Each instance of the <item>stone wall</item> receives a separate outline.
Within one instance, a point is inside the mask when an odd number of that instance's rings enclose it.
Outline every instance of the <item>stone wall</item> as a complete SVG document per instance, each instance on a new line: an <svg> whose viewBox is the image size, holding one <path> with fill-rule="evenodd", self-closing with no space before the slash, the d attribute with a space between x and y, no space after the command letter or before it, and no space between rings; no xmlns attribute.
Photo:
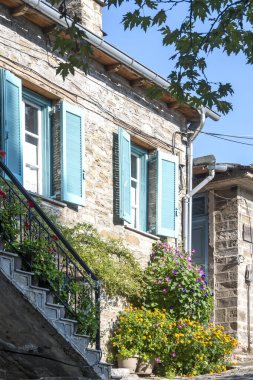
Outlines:
<svg viewBox="0 0 253 380"><path fill-rule="evenodd" d="M238 267L238 337L241 343L242 342L244 347L247 347L249 337L252 348L253 338L253 293L252 284L249 288L245 282L245 276L246 266L251 272L251 280L252 278L252 268L253 270L252 261L253 257L252 236L249 237L247 233L244 234L244 229L246 228L251 231L251 235L252 235L253 219L253 192L240 187L238 190L239 199L238 206L238 247L239 245L238 254L240 263ZM248 330L248 322L250 326L250 334ZM249 292L249 301L248 298L248 290Z"/></svg>
<svg viewBox="0 0 253 380"><path fill-rule="evenodd" d="M215 305L215 313L214 318L216 323L224 326L225 330L235 336L238 334L237 324L238 302L237 294L238 290L238 265L237 261L238 253L238 211L237 188L232 189L225 189L220 191L214 190L213 217L213 233L214 273Z"/></svg>
<svg viewBox="0 0 253 380"><path fill-rule="evenodd" d="M252 272L252 243L245 240L244 231L245 226L251 228L253 221L253 193L240 187L233 186L219 190L210 190L209 195L209 256L213 258L213 268L209 266L209 278L212 278L215 296L215 307L214 320L216 324L223 325L226 331L232 334L239 340L241 348L245 352L248 348L248 339L253 343L253 317L252 313L253 297L252 285L249 289L245 281L245 273L247 265ZM248 323L250 323L250 333L248 327ZM250 298L248 302L248 289ZM247 312L249 307L251 315Z"/></svg>
<svg viewBox="0 0 253 380"><path fill-rule="evenodd" d="M158 148L164 151L178 155L181 171L180 175L179 218L179 242L181 238L181 199L185 192L185 145L178 134L175 139L175 133L185 129L186 121L178 112L168 109L165 104L156 100L151 101L140 88L131 87L130 83L116 74L107 72L103 66L95 62L90 63L89 75L85 76L83 72L77 70L74 77L70 75L64 81L54 73L59 59L50 53L50 45L40 29L21 17L13 18L7 8L0 5L0 67L7 69L22 79L24 86L50 99L56 107L53 119L53 158L54 170L53 191L57 201L60 188L60 159L59 128L57 105L61 99L77 105L83 109L85 120L85 140L86 202L84 207L72 207L62 202L58 209L63 223L67 225L73 225L78 222L87 222L95 226L104 237L120 238L133 252L135 256L142 266L147 264L151 250L151 246L157 237L128 228L120 221L116 221L114 206L115 197L114 182L114 167L115 161L114 157L115 139L118 133L118 127L124 127L136 143L148 145L151 152ZM110 304L103 312L107 319L114 318L116 313L115 304L113 315L109 312ZM154 223L151 217L150 224ZM58 207L57 203L52 207Z"/></svg>
<svg viewBox="0 0 253 380"><path fill-rule="evenodd" d="M69 12L77 15L80 17L80 23L87 29L100 37L104 36L103 35L102 28L102 5L103 1L89 0L70 0L68 3L68 8L73 12Z"/></svg>

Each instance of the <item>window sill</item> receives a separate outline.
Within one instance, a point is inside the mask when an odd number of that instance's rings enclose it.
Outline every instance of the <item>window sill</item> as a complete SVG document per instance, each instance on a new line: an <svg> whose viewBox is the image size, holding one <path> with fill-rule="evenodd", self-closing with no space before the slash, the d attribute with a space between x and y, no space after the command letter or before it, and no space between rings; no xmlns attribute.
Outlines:
<svg viewBox="0 0 253 380"><path fill-rule="evenodd" d="M67 206L66 204L51 198L38 194L31 192L28 193L32 196L32 197L37 198L41 200L56 206L64 208Z"/></svg>
<svg viewBox="0 0 253 380"><path fill-rule="evenodd" d="M160 240L160 238L154 235L147 232L142 231L138 229L132 227L128 225L124 225L124 228L128 230L132 231L136 233L152 239L158 241L156 240Z"/></svg>

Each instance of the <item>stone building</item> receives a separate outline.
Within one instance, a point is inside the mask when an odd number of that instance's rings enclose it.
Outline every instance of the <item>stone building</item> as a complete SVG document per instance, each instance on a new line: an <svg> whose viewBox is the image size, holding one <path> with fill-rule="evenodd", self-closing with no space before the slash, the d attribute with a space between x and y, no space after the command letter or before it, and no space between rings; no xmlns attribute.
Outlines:
<svg viewBox="0 0 253 380"><path fill-rule="evenodd" d="M0 108L1 112L0 129L0 150L6 152L5 163L22 185L35 196L41 199L58 214L64 224L73 225L78 222L91 223L103 237L120 238L133 252L141 265L145 265L149 258L152 243L161 237L167 238L174 244L182 240L182 212L181 201L186 192L187 175L187 142L189 125L191 134L203 122L199 112L188 105L179 103L168 92L169 82L106 42L103 38L101 13L103 2L99 0L79 0L70 2L72 7L81 17L80 29L85 32L93 50L88 75L77 69L74 76L69 75L64 81L55 71L60 58L51 52L50 32L59 25L66 27L66 21L59 18L59 12L46 1L28 0L2 0L0 6ZM60 305L48 305L46 289L38 289L31 286L31 275L20 271L17 256L0 252L0 280L1 298L5 303L5 308L1 308L0 320L1 344L9 351L14 349L14 354L2 354L0 360L0 369L6 369L9 379L64 375L110 378L109 366L100 362L100 353L87 348L87 339L76 335L73 321L62 319ZM159 101L146 96L146 90L154 84L165 91ZM108 325L108 319L114 318L118 310L117 306L104 311L102 327ZM57 358L56 362L44 363L31 354L34 350L38 357L42 352ZM23 319L9 317L15 313L16 306ZM66 367L65 362L72 360L72 367ZM83 371L76 365L84 362ZM25 355L28 349L30 357L13 355ZM17 337L16 330L23 331ZM44 327L40 337L40 326Z"/></svg>
<svg viewBox="0 0 253 380"><path fill-rule="evenodd" d="M243 350L248 352L252 347L253 321L252 304L253 300L252 283L253 231L252 227L253 209L253 190L252 186L253 170L252 166L245 166L237 164L221 164L226 166L226 171L222 173L217 172L213 180L199 193L193 199L193 246L196 252L193 256L194 261L203 265L207 270L209 283L214 290L215 305L214 318L215 323L223 325L226 331L234 335L239 341ZM194 184L198 183L207 176L208 171L206 167L196 166L194 170Z"/></svg>

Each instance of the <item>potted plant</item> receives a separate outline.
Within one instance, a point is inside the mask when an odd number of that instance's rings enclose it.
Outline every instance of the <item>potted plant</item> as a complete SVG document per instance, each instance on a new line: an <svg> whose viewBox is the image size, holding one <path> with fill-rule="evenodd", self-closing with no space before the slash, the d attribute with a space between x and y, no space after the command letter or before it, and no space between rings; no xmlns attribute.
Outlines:
<svg viewBox="0 0 253 380"><path fill-rule="evenodd" d="M122 362L122 359L128 359L134 357L139 357L137 371L141 373L145 367L150 373L152 370L150 364L154 365L158 353L166 342L164 342L165 336L162 331L166 320L166 315L164 311L156 310L147 310L144 308L139 308L129 307L120 313L114 333L111 339L112 344L116 351L118 358L118 365L121 366L126 364Z"/></svg>

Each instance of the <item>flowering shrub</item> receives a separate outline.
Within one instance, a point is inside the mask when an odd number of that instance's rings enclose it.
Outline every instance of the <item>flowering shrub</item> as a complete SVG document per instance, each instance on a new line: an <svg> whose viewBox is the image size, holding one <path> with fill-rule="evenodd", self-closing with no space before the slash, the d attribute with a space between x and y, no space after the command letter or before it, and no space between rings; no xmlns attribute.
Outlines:
<svg viewBox="0 0 253 380"><path fill-rule="evenodd" d="M225 364L228 356L232 354L232 350L237 346L237 341L229 335L223 332L223 327L215 327L211 325L204 326L198 322L187 319L183 319L176 322L171 320L171 315L157 309L153 311L149 310L133 308L131 307L120 313L117 325L111 340L112 344L116 349L118 354L124 358L139 355L143 360L153 359L159 364L158 369L161 375L175 374L188 375L188 376L207 373L218 372L226 370Z"/></svg>
<svg viewBox="0 0 253 380"><path fill-rule="evenodd" d="M198 322L186 319L166 325L170 328L167 332L169 344L163 347L163 349L160 354L161 365L160 370L163 375L172 371L177 374L186 375L190 376L208 373L216 373L226 370L226 363L232 353L233 349L237 346L238 342L231 336L223 332L223 326L217 326L215 327L210 324L206 327Z"/></svg>
<svg viewBox="0 0 253 380"><path fill-rule="evenodd" d="M152 252L150 264L145 272L147 285L146 292L145 303L146 307L164 309L170 312L172 317L176 320L183 318L190 318L194 320L205 322L209 319L213 306L212 293L206 282L205 274L201 268L194 266L191 262L191 258L183 251L172 247L167 243L154 243Z"/></svg>
<svg viewBox="0 0 253 380"><path fill-rule="evenodd" d="M164 332L168 326L168 318L165 313L165 311L155 310L154 311L130 307L121 312L118 317L117 326L111 339L111 343L116 350L117 354L123 358L127 358L136 355L140 356L143 360L156 359L156 361L160 361L158 353L161 351L161 348L168 344L167 336Z"/></svg>

